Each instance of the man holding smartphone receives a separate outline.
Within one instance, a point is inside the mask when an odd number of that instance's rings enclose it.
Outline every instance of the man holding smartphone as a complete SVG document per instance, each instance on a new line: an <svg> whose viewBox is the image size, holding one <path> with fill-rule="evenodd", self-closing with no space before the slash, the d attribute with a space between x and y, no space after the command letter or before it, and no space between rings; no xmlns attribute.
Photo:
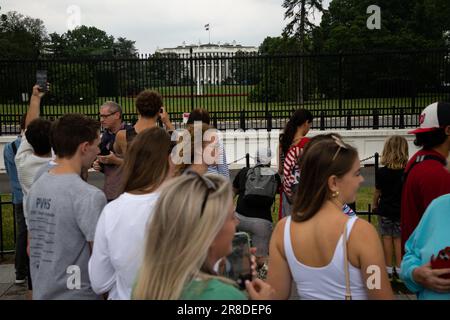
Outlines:
<svg viewBox="0 0 450 320"><path fill-rule="evenodd" d="M103 190L107 198L108 202L113 200L119 196L120 178L119 167L123 160L116 155L114 149L114 144L117 132L121 130L127 130L132 129L132 126L124 123L122 117L122 109L120 105L113 101L107 101L100 107L99 114L101 124L104 131L101 138L101 142L99 146L100 150L100 154L92 166L95 170L103 173L105 177L104 186Z"/></svg>

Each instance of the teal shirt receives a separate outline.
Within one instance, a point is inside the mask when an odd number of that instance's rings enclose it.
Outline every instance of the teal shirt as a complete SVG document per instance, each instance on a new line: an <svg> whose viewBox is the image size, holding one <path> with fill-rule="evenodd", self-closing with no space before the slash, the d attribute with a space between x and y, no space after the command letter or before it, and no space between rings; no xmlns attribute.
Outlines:
<svg viewBox="0 0 450 320"><path fill-rule="evenodd" d="M405 254L401 266L401 278L409 289L417 294L418 299L423 300L450 300L450 293L438 293L427 289L418 284L413 280L412 273L414 269L428 263L433 255L437 256L439 251L450 245L450 193L432 201L426 210L420 222L413 233L405 244Z"/></svg>
<svg viewBox="0 0 450 320"><path fill-rule="evenodd" d="M248 300L247 296L241 291L232 285L223 282L217 279L212 279L206 281L198 280L194 280L189 283L184 290L180 298L182 300Z"/></svg>

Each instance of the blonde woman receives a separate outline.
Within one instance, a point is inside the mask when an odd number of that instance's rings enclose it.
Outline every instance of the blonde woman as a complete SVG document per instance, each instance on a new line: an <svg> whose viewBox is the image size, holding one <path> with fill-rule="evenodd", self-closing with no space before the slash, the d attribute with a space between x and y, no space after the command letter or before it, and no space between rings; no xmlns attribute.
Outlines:
<svg viewBox="0 0 450 320"><path fill-rule="evenodd" d="M234 208L231 185L222 176L210 174L202 175L189 173L176 178L163 190L155 208L153 219L148 228L143 260L133 294L133 299L186 299L190 300L201 299L246 299L247 295L238 289L231 280L217 276L213 270L215 263L223 257L229 255L232 249L232 241L238 222L234 214ZM272 289L260 279L245 283L251 299L270 299Z"/></svg>
<svg viewBox="0 0 450 320"><path fill-rule="evenodd" d="M386 265L387 270L390 280L399 280L400 268L402 254L401 253L401 239L400 216L402 185L402 178L408 159L408 145L406 139L397 135L393 135L386 140L381 157L381 163L383 167L379 168L376 173L376 189L374 193L372 204L373 212L380 216L379 223L380 232L383 240L383 247L385 255ZM393 266L393 258L395 255L395 269Z"/></svg>

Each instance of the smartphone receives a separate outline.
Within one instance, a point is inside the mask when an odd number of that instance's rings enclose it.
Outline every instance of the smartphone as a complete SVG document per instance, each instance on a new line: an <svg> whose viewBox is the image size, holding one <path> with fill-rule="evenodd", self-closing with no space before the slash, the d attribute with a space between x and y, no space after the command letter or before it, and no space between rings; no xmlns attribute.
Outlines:
<svg viewBox="0 0 450 320"><path fill-rule="evenodd" d="M38 84L40 88L39 91L44 92L48 91L47 90L47 70L37 70L36 73L36 84Z"/></svg>
<svg viewBox="0 0 450 320"><path fill-rule="evenodd" d="M225 258L223 263L219 267L219 274L234 280L238 284L241 289L245 289L245 281L247 280L251 281L252 279L251 265L250 242L250 238L248 234L244 232L237 232L233 238L232 247L233 247L232 252L229 256Z"/></svg>

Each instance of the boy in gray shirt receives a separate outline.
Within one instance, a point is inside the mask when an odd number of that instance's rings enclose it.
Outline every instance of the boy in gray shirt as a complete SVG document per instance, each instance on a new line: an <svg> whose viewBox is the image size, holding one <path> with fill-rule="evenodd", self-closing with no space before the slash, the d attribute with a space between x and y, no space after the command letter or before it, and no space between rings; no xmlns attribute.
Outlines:
<svg viewBox="0 0 450 320"><path fill-rule="evenodd" d="M53 124L51 131L52 145L56 154L59 158L58 165L42 175L32 186L25 204L29 213L30 261L30 268L33 285L33 299L100 299L91 289L88 273L88 261L91 253L96 225L100 213L106 203L106 199L102 191L86 183L80 178L81 168L90 166L98 154L99 134L99 122L77 114L63 116Z"/></svg>

